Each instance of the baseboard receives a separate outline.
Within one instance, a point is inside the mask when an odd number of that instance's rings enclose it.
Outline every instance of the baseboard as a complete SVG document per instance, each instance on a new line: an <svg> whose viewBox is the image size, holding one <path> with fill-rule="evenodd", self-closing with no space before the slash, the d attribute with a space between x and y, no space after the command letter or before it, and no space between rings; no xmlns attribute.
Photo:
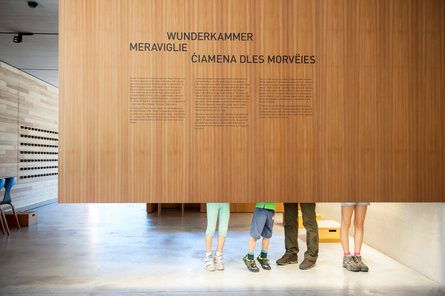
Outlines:
<svg viewBox="0 0 445 296"><path fill-rule="evenodd" d="M31 204L23 206L17 207L16 208L17 211L26 211L32 209L36 209L36 208L44 206L50 204L55 203L57 202L57 198L52 198L54 199L50 199L40 202Z"/></svg>

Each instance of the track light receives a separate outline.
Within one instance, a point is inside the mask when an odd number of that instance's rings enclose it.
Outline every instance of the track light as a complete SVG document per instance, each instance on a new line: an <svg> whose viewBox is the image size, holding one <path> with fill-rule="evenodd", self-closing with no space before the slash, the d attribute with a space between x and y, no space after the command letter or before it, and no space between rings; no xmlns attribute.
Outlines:
<svg viewBox="0 0 445 296"><path fill-rule="evenodd" d="M38 5L39 4L35 1L28 1L28 6L31 8L36 8Z"/></svg>
<svg viewBox="0 0 445 296"><path fill-rule="evenodd" d="M13 42L16 43L21 43L22 41L22 34L18 34L17 36L16 34L13 38Z"/></svg>
<svg viewBox="0 0 445 296"><path fill-rule="evenodd" d="M23 39L23 36L31 36L35 34L31 33L16 33L18 34L13 37L13 42L16 43L21 43Z"/></svg>

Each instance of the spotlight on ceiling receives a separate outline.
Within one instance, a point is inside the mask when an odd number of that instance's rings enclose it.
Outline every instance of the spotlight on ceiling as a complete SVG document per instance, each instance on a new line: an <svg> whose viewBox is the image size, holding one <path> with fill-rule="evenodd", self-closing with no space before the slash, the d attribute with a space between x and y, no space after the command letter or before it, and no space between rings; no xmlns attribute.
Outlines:
<svg viewBox="0 0 445 296"><path fill-rule="evenodd" d="M13 37L13 42L16 43L21 43L23 39L23 36L31 36L35 34L33 33L16 33L18 34Z"/></svg>
<svg viewBox="0 0 445 296"><path fill-rule="evenodd" d="M35 1L28 1L28 6L31 8L36 8L38 5L39 4Z"/></svg>
<svg viewBox="0 0 445 296"><path fill-rule="evenodd" d="M15 35L13 38L13 42L16 43L21 43L22 41L22 37L23 35L21 34L17 34L19 35Z"/></svg>

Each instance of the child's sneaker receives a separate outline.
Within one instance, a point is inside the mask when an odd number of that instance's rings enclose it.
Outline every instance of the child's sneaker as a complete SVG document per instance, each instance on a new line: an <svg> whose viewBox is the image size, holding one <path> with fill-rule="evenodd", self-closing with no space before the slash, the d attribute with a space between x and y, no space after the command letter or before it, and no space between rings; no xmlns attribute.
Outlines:
<svg viewBox="0 0 445 296"><path fill-rule="evenodd" d="M269 263L269 259L267 258L262 258L260 255L259 257L258 255L257 260L261 266L264 270L271 270L271 267Z"/></svg>
<svg viewBox="0 0 445 296"><path fill-rule="evenodd" d="M254 260L250 260L248 259L248 255L247 255L242 259L245 264L249 270L249 271L254 272L259 272L259 268L257 267L255 262Z"/></svg>
<svg viewBox="0 0 445 296"><path fill-rule="evenodd" d="M215 267L214 258L210 255L211 256L206 256L205 259L205 267L207 271L215 271Z"/></svg>
<svg viewBox="0 0 445 296"><path fill-rule="evenodd" d="M222 255L215 255L214 260L216 268L216 270L221 271L225 270L224 269L224 266L223 259Z"/></svg>
<svg viewBox="0 0 445 296"><path fill-rule="evenodd" d="M348 256L344 256L343 261L343 267L350 271L355 272L361 271L360 270L360 268L355 261L353 256L349 255Z"/></svg>
<svg viewBox="0 0 445 296"><path fill-rule="evenodd" d="M369 267L364 263L361 256L353 256L354 258L354 260L357 265L360 269L360 271L364 272L368 272L369 271Z"/></svg>

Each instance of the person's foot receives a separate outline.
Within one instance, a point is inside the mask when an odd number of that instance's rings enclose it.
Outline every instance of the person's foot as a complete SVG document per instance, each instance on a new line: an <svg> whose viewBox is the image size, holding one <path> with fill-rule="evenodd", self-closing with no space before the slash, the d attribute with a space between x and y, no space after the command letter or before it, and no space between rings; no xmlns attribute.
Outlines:
<svg viewBox="0 0 445 296"><path fill-rule="evenodd" d="M360 271L364 272L368 272L369 271L369 267L364 263L361 256L353 256L354 260L356 264L360 269Z"/></svg>
<svg viewBox="0 0 445 296"><path fill-rule="evenodd" d="M222 271L224 270L224 266L223 259L222 255L215 255L214 259L215 265L217 271Z"/></svg>
<svg viewBox="0 0 445 296"><path fill-rule="evenodd" d="M259 268L257 266L254 260L252 259L248 259L248 255L247 255L242 259L243 261L247 267L249 271L254 272L259 272Z"/></svg>
<svg viewBox="0 0 445 296"><path fill-rule="evenodd" d="M210 255L211 256L206 256L205 259L205 267L207 271L215 271L215 267L214 258Z"/></svg>
<svg viewBox="0 0 445 296"><path fill-rule="evenodd" d="M296 254L285 253L281 258L276 261L276 264L282 266L284 266L290 264L294 264L298 263L298 259Z"/></svg>
<svg viewBox="0 0 445 296"><path fill-rule="evenodd" d="M351 255L346 255L348 256L344 256L343 261L343 267L350 271L355 272L359 272L360 270L360 268L355 261L353 256Z"/></svg>
<svg viewBox="0 0 445 296"><path fill-rule="evenodd" d="M310 259L305 258L301 264L299 266L300 269L303 270L307 270L315 266L316 262L317 261L308 260Z"/></svg>
<svg viewBox="0 0 445 296"><path fill-rule="evenodd" d="M267 258L263 258L260 256L258 256L257 259L258 262L264 270L271 270L271 267L269 263L269 259Z"/></svg>

